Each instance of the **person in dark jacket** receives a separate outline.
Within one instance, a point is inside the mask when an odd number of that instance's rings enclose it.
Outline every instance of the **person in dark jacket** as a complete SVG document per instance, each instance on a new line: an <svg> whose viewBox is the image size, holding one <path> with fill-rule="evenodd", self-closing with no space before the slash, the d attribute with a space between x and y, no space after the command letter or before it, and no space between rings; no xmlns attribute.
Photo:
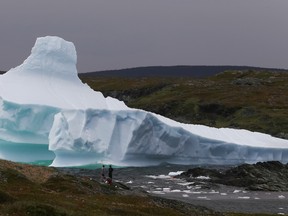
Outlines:
<svg viewBox="0 0 288 216"><path fill-rule="evenodd" d="M109 179L110 177L112 181L112 175L113 169L111 165L110 164L108 171L108 172Z"/></svg>

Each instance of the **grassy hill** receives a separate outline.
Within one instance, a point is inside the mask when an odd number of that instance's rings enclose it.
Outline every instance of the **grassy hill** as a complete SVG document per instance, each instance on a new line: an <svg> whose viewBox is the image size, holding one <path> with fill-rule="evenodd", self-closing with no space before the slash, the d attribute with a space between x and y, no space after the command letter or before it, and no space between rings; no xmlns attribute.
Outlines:
<svg viewBox="0 0 288 216"><path fill-rule="evenodd" d="M266 133L283 138L288 138L288 73L286 72L263 70L256 69L254 70L239 70L227 71L211 76L202 78L184 77L109 77L81 76L81 79L89 85L95 90L100 91L106 96L112 96L124 101L128 106L154 112L181 122L206 125L216 127L226 127L244 129Z"/></svg>
<svg viewBox="0 0 288 216"><path fill-rule="evenodd" d="M54 168L34 166L16 163L0 160L0 215L35 216L69 216L122 215L129 216L142 215L140 216L151 215L175 216L182 215L221 215L205 208L199 207L189 204L150 196L146 193L132 190L127 187L115 184L109 185L96 181L99 177L95 171L91 170L90 177L83 177L75 175L68 175Z"/></svg>

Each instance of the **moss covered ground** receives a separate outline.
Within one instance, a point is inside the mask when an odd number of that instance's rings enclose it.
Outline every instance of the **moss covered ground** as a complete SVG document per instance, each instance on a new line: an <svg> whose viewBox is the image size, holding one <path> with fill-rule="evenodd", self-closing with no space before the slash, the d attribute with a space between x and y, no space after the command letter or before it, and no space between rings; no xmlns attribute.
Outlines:
<svg viewBox="0 0 288 216"><path fill-rule="evenodd" d="M90 215L123 215L127 216L131 215L166 215L170 216L183 215L213 215L220 215L205 208L198 207L177 201L173 201L160 198L151 197L146 193L129 190L125 187L116 187L116 183L112 185L101 183L96 179L65 174L60 172L55 168L44 167L21 164L0 160L0 215L39 216L47 216Z"/></svg>

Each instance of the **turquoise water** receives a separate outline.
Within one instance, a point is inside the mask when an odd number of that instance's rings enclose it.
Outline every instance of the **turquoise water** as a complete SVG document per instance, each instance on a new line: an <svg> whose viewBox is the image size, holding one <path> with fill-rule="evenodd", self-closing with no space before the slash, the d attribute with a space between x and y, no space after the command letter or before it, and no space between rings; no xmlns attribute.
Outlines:
<svg viewBox="0 0 288 216"><path fill-rule="evenodd" d="M41 144L21 143L13 143L5 142L0 140L0 157L1 159L10 160L16 162L23 162L44 161L51 161L55 158L55 154L51 151L49 151L48 146L47 144Z"/></svg>
<svg viewBox="0 0 288 216"><path fill-rule="evenodd" d="M13 143L5 142L0 140L0 158L6 160L28 164L43 166L47 166L51 165L55 157L55 154L51 151L49 151L48 146L47 144L40 144L18 143ZM92 169L98 169L102 167L104 164L107 168L110 164L96 163L98 164L92 164L81 166L74 166L75 168ZM115 166L111 164L114 167L118 167L120 166Z"/></svg>
<svg viewBox="0 0 288 216"><path fill-rule="evenodd" d="M40 161L27 162L24 164L28 164L42 166L48 166L52 164L53 160L38 160Z"/></svg>
<svg viewBox="0 0 288 216"><path fill-rule="evenodd" d="M80 166L71 166L75 168L89 169L93 170L102 168L102 165L105 165L106 169L107 168L111 165L114 167L112 168L122 168L122 166L116 166L112 164L100 164L99 163L95 164L92 164ZM41 161L26 162L26 164L36 165L41 166L49 166L52 162L54 160L39 160Z"/></svg>
<svg viewBox="0 0 288 216"><path fill-rule="evenodd" d="M43 166L48 166L52 164L53 160L40 160L38 161L26 162L26 164L36 165ZM101 168L103 164L88 164L90 165L78 166L72 166L76 168L91 169L96 169ZM104 165L106 166L105 163Z"/></svg>

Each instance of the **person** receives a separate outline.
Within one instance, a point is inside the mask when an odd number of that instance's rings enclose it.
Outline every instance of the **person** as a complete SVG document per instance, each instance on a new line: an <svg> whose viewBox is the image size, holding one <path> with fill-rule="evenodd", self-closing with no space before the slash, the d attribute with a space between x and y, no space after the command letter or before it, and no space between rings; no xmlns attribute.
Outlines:
<svg viewBox="0 0 288 216"><path fill-rule="evenodd" d="M105 165L102 166L101 174L102 180L105 181Z"/></svg>
<svg viewBox="0 0 288 216"><path fill-rule="evenodd" d="M111 165L110 164L108 171L108 175L111 180L112 180L112 175L113 169Z"/></svg>

